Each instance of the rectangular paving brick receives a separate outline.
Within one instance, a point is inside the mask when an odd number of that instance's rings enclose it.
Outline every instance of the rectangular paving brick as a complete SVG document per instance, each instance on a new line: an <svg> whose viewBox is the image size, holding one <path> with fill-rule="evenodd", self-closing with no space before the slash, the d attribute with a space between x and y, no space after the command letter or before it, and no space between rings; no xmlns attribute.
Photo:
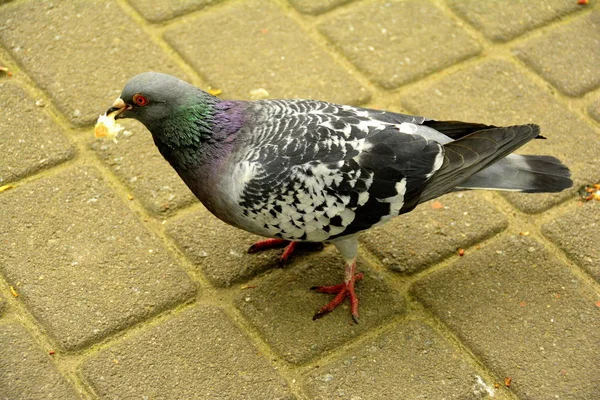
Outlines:
<svg viewBox="0 0 600 400"><path fill-rule="evenodd" d="M0 8L0 42L30 75L39 87L45 90L62 113L75 125L88 125L93 123L108 107L119 94L126 81L135 74L151 70L169 73L185 79L185 75L143 29L135 24L120 7L116 1L84 0L41 2L33 0L16 2Z"/></svg>
<svg viewBox="0 0 600 400"><path fill-rule="evenodd" d="M18 324L0 324L0 399L80 399L76 389L59 373L49 355L36 344L25 328Z"/></svg>
<svg viewBox="0 0 600 400"><path fill-rule="evenodd" d="M559 217L543 225L542 229L545 236L556 242L561 249L572 259L592 276L600 283L600 260L598 253L600 246L600 236L597 232L600 225L600 202L592 199L589 203L574 205L572 209Z"/></svg>
<svg viewBox="0 0 600 400"><path fill-rule="evenodd" d="M399 216L382 226L361 234L361 240L371 252L375 254L384 265L394 271L405 273L419 272L456 253L458 248L466 248L505 229L508 224L506 217L474 191L448 194L434 201L423 204L407 214Z"/></svg>
<svg viewBox="0 0 600 400"><path fill-rule="evenodd" d="M508 41L520 35L577 10L581 8L576 1L554 0L539 1L519 0L504 1L500 0L449 0L449 4L460 16L464 18L487 37L495 41Z"/></svg>
<svg viewBox="0 0 600 400"><path fill-rule="evenodd" d="M77 167L0 194L0 209L6 212L0 220L0 270L10 285L14 286L20 294L19 298L58 345L67 350L79 349L191 298L196 293L196 286L178 266L159 240L148 232L126 206L102 180L95 169Z"/></svg>
<svg viewBox="0 0 600 400"><path fill-rule="evenodd" d="M130 190L134 198L140 201L149 212L156 214L169 214L176 210L197 202L196 198L174 170L162 156L154 144L151 134L145 127L136 121L128 120L121 120L120 124L126 128L126 134L119 135L117 143L102 139L93 139L90 134L91 146L100 158L112 171Z"/></svg>
<svg viewBox="0 0 600 400"><path fill-rule="evenodd" d="M370 94L341 66L316 43L310 37L299 25L272 2L251 0L231 4L214 11L194 17L166 32L165 39L200 73L215 87L223 90L223 96L246 99L252 98L251 92L262 88L266 90L269 98L311 98L347 104L360 104L368 101Z"/></svg>
<svg viewBox="0 0 600 400"><path fill-rule="evenodd" d="M573 177L576 182L600 181L600 168L594 166L593 162L600 153L600 143L597 132L592 129L587 122L557 102L552 95L535 83L513 64L500 60L488 60L450 74L437 81L413 89L402 98L403 105L412 112L441 120L445 119L487 123L502 126L531 123L540 125L542 133L548 140L533 140L517 152L525 154L553 155L565 163L573 171ZM566 199L575 196L578 187L556 194L527 194L517 193L505 195L509 201L521 210L530 213L541 212Z"/></svg>
<svg viewBox="0 0 600 400"><path fill-rule="evenodd" d="M346 12L324 21L319 26L319 30L342 51L344 55L373 81L387 89L393 89L406 83L418 79L480 53L480 46L475 39L469 36L453 18L428 1L395 1L381 0L350 8Z"/></svg>
<svg viewBox="0 0 600 400"><path fill-rule="evenodd" d="M277 373L267 360L220 309L210 306L201 306L186 311L119 344L105 349L84 363L83 374L99 397L110 399L292 399L287 383Z"/></svg>
<svg viewBox="0 0 600 400"><path fill-rule="evenodd" d="M303 13L315 15L328 11L334 8L350 2L351 0L317 0L319 1L311 0L287 0L292 4L294 8Z"/></svg>
<svg viewBox="0 0 600 400"><path fill-rule="evenodd" d="M412 294L449 327L499 379L512 378L510 389L519 399L591 399L597 397L600 378L597 366L600 359L600 347L594 344L600 343L600 308L596 304L598 295L537 242L529 237L508 236L491 244L471 257L465 257L450 267L429 276L413 285Z"/></svg>
<svg viewBox="0 0 600 400"><path fill-rule="evenodd" d="M178 0L162 1L158 2L154 0L128 0L132 7L133 7L146 19L152 22L162 22L208 6L219 2L221 0Z"/></svg>
<svg viewBox="0 0 600 400"><path fill-rule="evenodd" d="M484 385L494 394L493 384L485 383L474 368L464 361L465 355L455 349L427 325L416 321L409 321L381 333L375 338L359 345L355 349L310 373L305 379L303 386L311 399L389 399L393 398L412 399L480 399L489 394Z"/></svg>
<svg viewBox="0 0 600 400"><path fill-rule="evenodd" d="M570 23L549 31L540 37L533 38L514 49L514 53L544 78L564 93L571 96L580 96L600 86L600 75L597 70L600 63L600 51L596 50L600 47L600 11L596 11L588 16L576 19Z"/></svg>
<svg viewBox="0 0 600 400"><path fill-rule="evenodd" d="M600 123L600 99L591 104L588 108L588 111L591 116Z"/></svg>
<svg viewBox="0 0 600 400"><path fill-rule="evenodd" d="M311 317L323 306L333 299L333 295L317 293L309 290L312 286L337 284L343 282L344 270L344 261L334 248L329 247L324 252L300 259L284 269L276 271L251 283L256 288L242 289L234 302L245 317L260 333L268 344L283 358L291 363L300 364L322 355L363 333L373 329L394 317L405 312L405 301L385 283L381 275L368 269L365 260L359 257L356 269L365 273L365 278L357 284L356 292L359 298L360 324L354 324L351 318L348 300L331 313L313 322Z"/></svg>
<svg viewBox="0 0 600 400"><path fill-rule="evenodd" d="M0 81L0 102L3 116L0 120L0 186L32 174L40 170L60 163L70 159L75 155L75 148L64 135L61 128L53 122L49 115L44 112L43 108L36 107L35 100L28 96L26 92L15 83L7 81Z"/></svg>
<svg viewBox="0 0 600 400"><path fill-rule="evenodd" d="M268 269L277 268L282 249L263 251L253 254L247 254L248 248L255 242L264 238L228 225L219 220L203 207L199 211L189 214L185 214L174 220L170 220L166 226L166 231L190 261L199 267L207 279L216 286L228 286L234 283L242 281Z"/></svg>

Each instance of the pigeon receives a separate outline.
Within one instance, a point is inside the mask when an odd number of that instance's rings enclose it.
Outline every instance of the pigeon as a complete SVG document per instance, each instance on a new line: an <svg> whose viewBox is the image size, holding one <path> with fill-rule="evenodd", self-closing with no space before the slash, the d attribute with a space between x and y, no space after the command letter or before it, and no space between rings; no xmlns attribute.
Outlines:
<svg viewBox="0 0 600 400"><path fill-rule="evenodd" d="M312 287L317 292L335 294L334 298L314 315L315 320L332 311L348 297L353 320L357 323L359 316L355 283L365 277L356 270L359 233L414 209L418 205L452 191L482 189L531 193L558 192L572 186L569 169L554 157L543 155L519 155L511 153L534 138L543 139L538 126L533 124L499 127L485 124L435 120L423 117L320 101L299 99L242 101L222 100L176 77L156 72L146 72L131 78L107 113L116 119L132 118L142 123L150 132L157 148L203 205L218 218L233 226L267 238L250 247L251 252L288 243L282 258L287 259L298 242L331 243L338 249L345 262L344 282L336 285Z"/></svg>

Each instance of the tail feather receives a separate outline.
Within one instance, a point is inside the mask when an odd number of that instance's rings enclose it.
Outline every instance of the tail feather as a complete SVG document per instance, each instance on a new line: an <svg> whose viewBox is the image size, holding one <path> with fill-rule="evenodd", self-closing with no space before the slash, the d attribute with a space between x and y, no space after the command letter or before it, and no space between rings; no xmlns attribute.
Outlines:
<svg viewBox="0 0 600 400"><path fill-rule="evenodd" d="M420 202L426 201L453 190L478 189L507 190L529 192L557 192L571 186L570 171L558 160L549 156L508 155L540 134L538 125L531 124L499 128L494 127L473 132L454 141L444 144L444 161L439 170L432 176L422 194Z"/></svg>
<svg viewBox="0 0 600 400"><path fill-rule="evenodd" d="M456 190L475 189L514 191L529 193L552 192L559 192L572 186L571 174L568 168L557 159L550 156L520 155L512 154L477 173L456 187Z"/></svg>

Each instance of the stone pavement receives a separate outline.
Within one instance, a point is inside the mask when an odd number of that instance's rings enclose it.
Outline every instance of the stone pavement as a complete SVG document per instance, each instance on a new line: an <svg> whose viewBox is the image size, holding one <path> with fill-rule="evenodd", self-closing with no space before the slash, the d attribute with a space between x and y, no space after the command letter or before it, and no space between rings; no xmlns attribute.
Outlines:
<svg viewBox="0 0 600 400"><path fill-rule="evenodd" d="M10 73L0 72L0 297L0 399L230 399L599 399L600 391L600 201L580 202L578 188L600 181L600 2L579 5L577 0L516 1L468 0L171 0L66 0L62 1L0 0L0 62ZM260 88L271 97L306 97L443 118L499 124L539 123L547 140L528 144L523 152L556 155L572 168L575 188L553 196L464 192L445 196L362 236L359 267L367 276L359 285L361 324L351 325L347 306L313 323L311 316L329 297L308 291L312 285L338 281L343 275L343 261L330 245L321 252L301 250L284 269L276 268L280 249L250 256L245 250L257 237L227 226L210 215L196 200L154 148L150 135L137 123L126 121L127 133L115 143L93 139L94 120L112 103L129 77L148 69L171 73L207 89L219 89L223 98L252 98Z"/></svg>

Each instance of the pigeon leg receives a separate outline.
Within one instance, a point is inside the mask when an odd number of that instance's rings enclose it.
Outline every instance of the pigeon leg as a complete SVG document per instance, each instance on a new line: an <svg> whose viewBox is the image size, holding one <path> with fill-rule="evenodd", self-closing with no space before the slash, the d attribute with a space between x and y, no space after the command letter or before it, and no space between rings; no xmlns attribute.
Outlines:
<svg viewBox="0 0 600 400"><path fill-rule="evenodd" d="M289 245L290 241L282 239L271 238L267 239L261 240L255 243L248 249L248 253L252 254L263 250L270 249L278 247L282 247L284 245Z"/></svg>
<svg viewBox="0 0 600 400"><path fill-rule="evenodd" d="M284 245L286 246L280 258L279 263L281 267L287 262L289 258L293 253L298 243L298 242L281 239L272 238L259 241L255 243L248 249L248 253L255 253L264 250L283 246Z"/></svg>
<svg viewBox="0 0 600 400"><path fill-rule="evenodd" d="M313 316L313 321L320 318L332 311L343 302L346 297L349 297L351 308L352 318L355 323L358 323L358 298L355 292L355 282L362 280L364 276L363 273L356 274L356 258L346 265L344 283L331 286L317 286L311 287L311 290L321 293L327 293L336 294L333 300L324 306Z"/></svg>

